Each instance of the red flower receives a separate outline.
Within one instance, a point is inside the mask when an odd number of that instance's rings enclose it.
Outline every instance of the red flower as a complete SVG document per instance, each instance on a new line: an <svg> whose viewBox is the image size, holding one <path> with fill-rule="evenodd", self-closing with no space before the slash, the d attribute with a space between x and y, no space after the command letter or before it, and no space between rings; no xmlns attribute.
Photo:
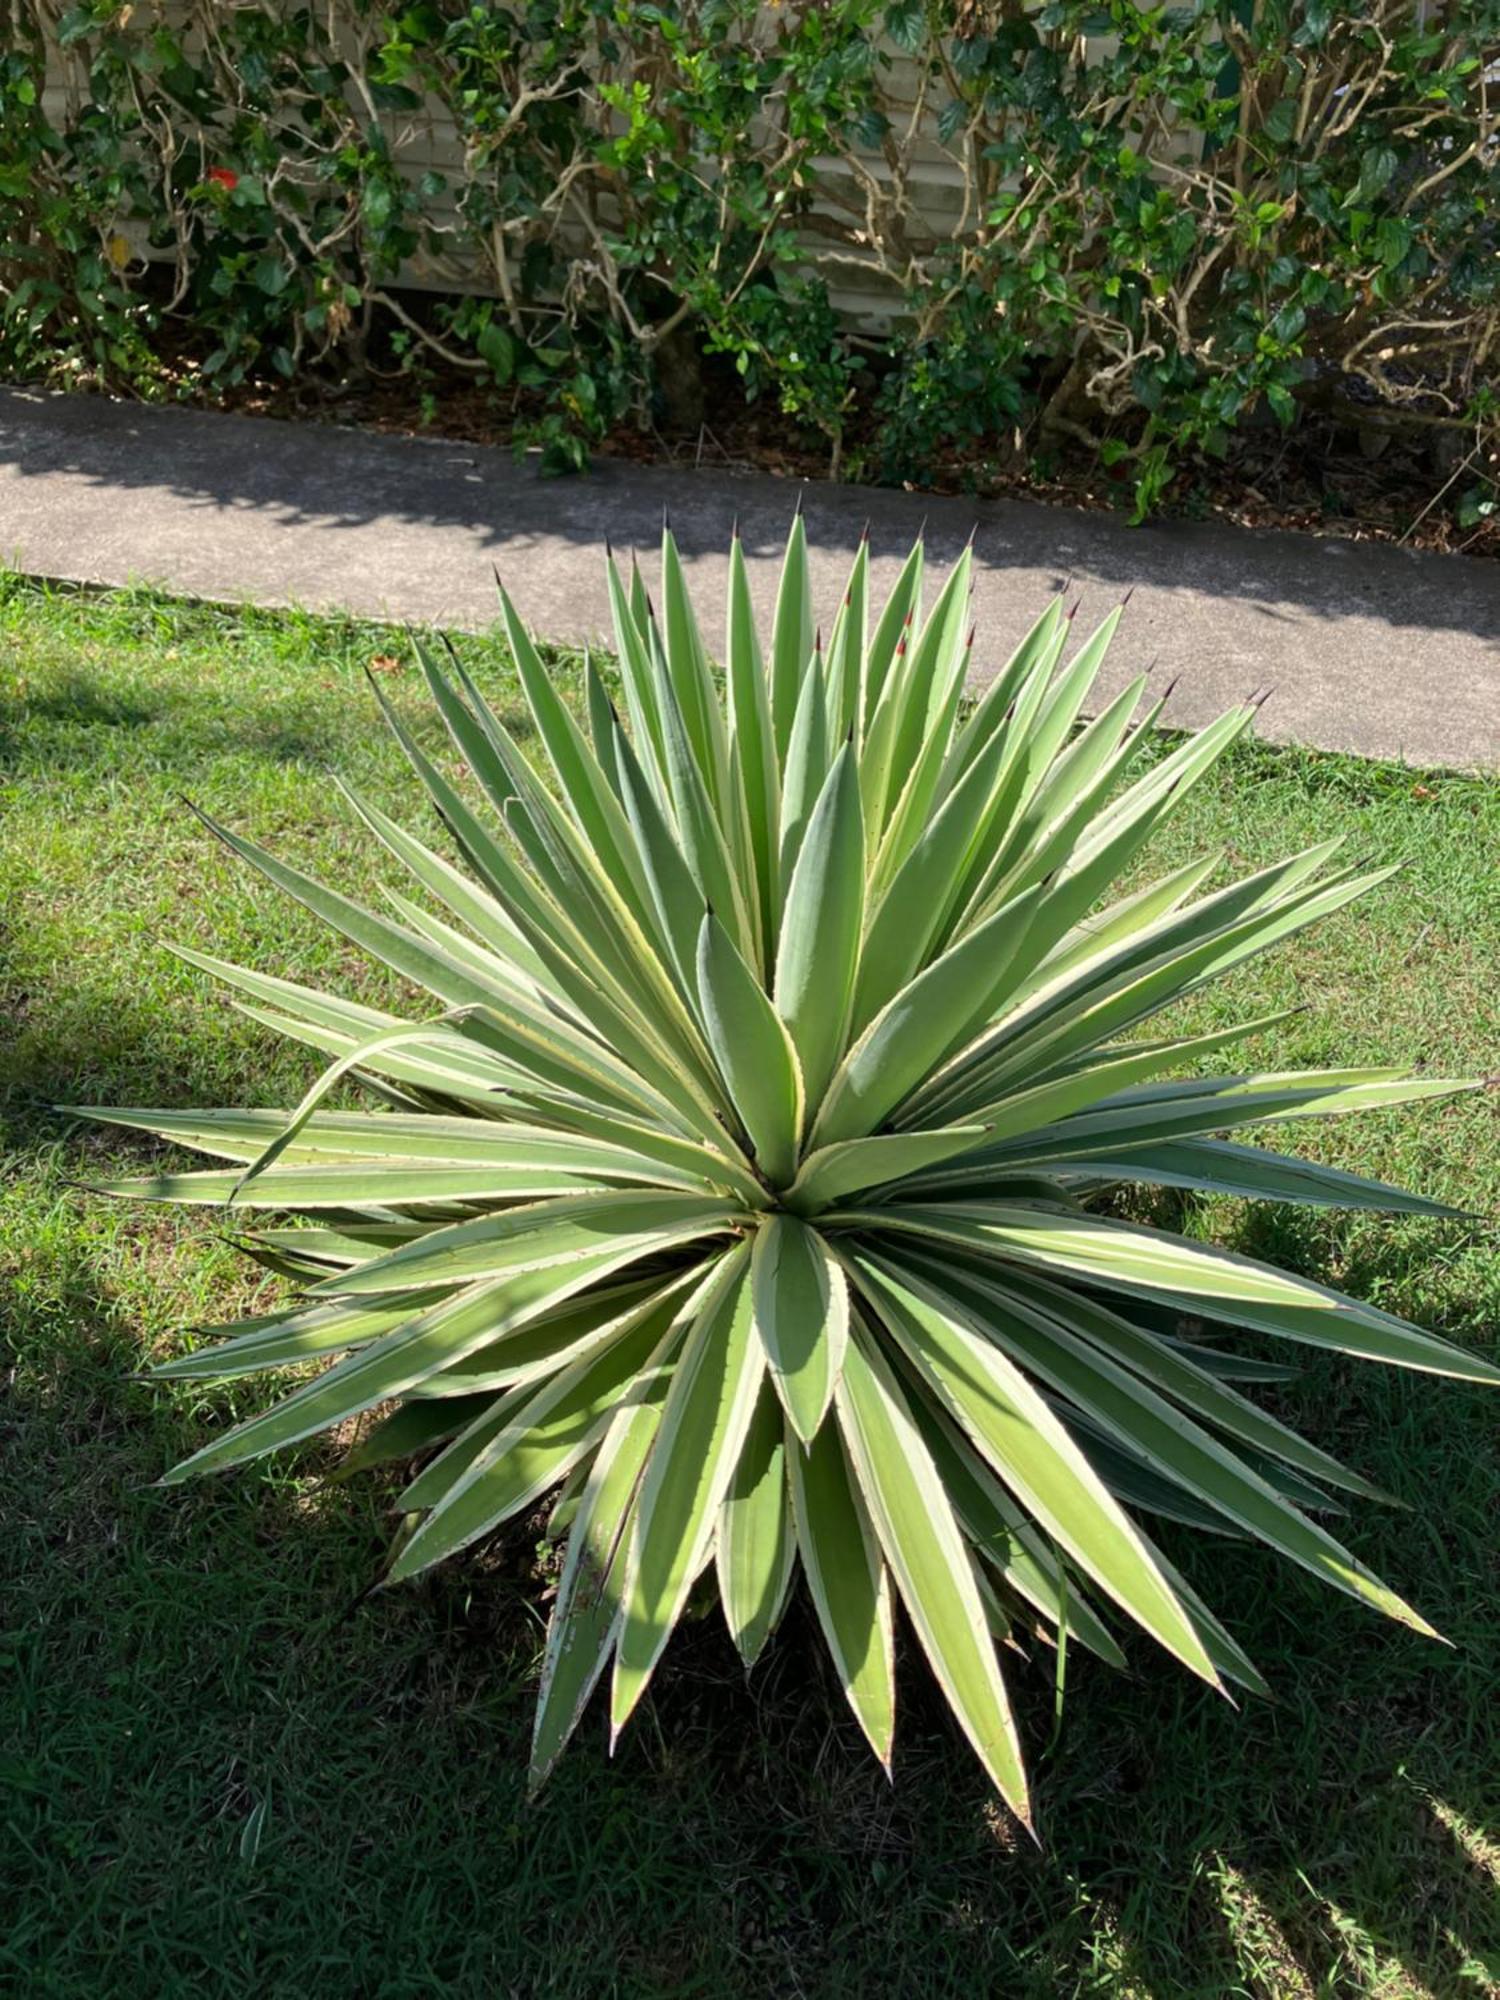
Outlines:
<svg viewBox="0 0 1500 2000"><path fill-rule="evenodd" d="M238 175L231 169L221 166L215 166L208 169L207 181L226 190L233 190L238 184Z"/></svg>

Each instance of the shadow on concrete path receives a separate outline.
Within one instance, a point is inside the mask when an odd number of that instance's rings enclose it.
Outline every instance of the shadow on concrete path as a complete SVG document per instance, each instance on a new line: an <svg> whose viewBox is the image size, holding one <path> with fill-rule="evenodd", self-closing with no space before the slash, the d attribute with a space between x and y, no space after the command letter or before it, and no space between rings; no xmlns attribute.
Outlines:
<svg viewBox="0 0 1500 2000"><path fill-rule="evenodd" d="M602 548L650 550L666 505L710 628L714 629L731 524L738 517L760 608L770 609L779 553L799 488L775 476L602 462L584 478L549 480L498 448L10 389L0 391L0 558L39 573L109 584L141 579L204 597L282 602L475 628L493 620L492 561L539 632L569 642L608 634ZM1051 590L1077 589L1086 622L1135 589L1108 693L1148 662L1181 680L1168 719L1192 725L1263 684L1276 685L1264 733L1326 747L1462 767L1500 764L1500 564L1331 538L1183 522L1131 530L1114 517L1010 500L972 502L818 483L802 491L820 592L831 615L842 575L868 521L876 589L889 584L925 518L932 561L944 565L976 534L977 676L990 672Z"/></svg>

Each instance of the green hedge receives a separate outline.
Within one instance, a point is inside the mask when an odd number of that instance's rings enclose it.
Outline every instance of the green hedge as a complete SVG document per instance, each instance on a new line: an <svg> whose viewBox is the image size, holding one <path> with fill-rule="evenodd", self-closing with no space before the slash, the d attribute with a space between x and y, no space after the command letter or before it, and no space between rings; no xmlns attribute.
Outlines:
<svg viewBox="0 0 1500 2000"><path fill-rule="evenodd" d="M1376 423L1421 422L1492 438L1500 306L1500 180L1493 118L1500 91L1500 0L1203 0L1178 8L1061 0L772 0L523 0L515 6L243 5L0 2L13 18L0 61L0 366L10 374L108 382L155 394L213 391L265 370L291 378L325 360L423 371L433 352L514 394L524 433L561 469L655 396L691 411L699 355L730 356L749 396L773 398L864 476L913 479L988 440L1080 439L1133 483L1146 512L1185 453L1218 453L1246 420L1294 424L1308 401L1353 401ZM909 100L913 88L962 188L957 229L930 226ZM401 280L418 254L455 258L479 288L416 301ZM875 283L898 309L894 332L875 338L835 307L841 292ZM446 174L411 160L434 104L457 126L462 163Z"/></svg>

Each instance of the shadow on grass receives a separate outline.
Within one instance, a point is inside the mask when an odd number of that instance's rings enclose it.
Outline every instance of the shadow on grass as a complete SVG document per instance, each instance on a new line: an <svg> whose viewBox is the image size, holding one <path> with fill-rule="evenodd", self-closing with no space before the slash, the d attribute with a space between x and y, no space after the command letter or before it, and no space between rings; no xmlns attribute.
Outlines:
<svg viewBox="0 0 1500 2000"><path fill-rule="evenodd" d="M217 697L195 688L191 704L170 691L114 690L87 673L75 672L53 680L48 692L28 697L9 714L0 702L0 744L9 740L13 762L21 723L44 740L45 774L50 777L100 765L99 748L88 732L101 729L159 736L170 764L190 787L193 772L225 756L244 753L279 764L327 768L337 755L368 757L371 751L386 752L390 734L368 689L347 676L331 691L318 687L290 688L278 703L245 705L229 687ZM448 742L425 700L418 703L413 683L411 698L399 702L425 749L445 752ZM519 741L532 735L527 720L501 703L500 714ZM157 746L144 739L137 745L141 755L159 754Z"/></svg>
<svg viewBox="0 0 1500 2000"><path fill-rule="evenodd" d="M1451 1653L1395 1630L1242 1548L1164 1535L1269 1676L1280 1698L1237 1715L1139 1642L1133 1679L1071 1661L1061 1742L1049 1757L1053 1690L1045 1661L1011 1675L1034 1765L1045 1850L1036 1854L996 1808L906 1637L895 1788L863 1750L802 1601L748 1685L715 1614L683 1633L613 1762L597 1702L543 1801L527 1806L522 1782L549 1572L532 1522L413 1587L360 1601L391 1529L391 1479L323 1487L318 1453L181 1490L153 1485L169 1464L267 1396L267 1384L177 1392L127 1379L179 1324L242 1309L231 1257L200 1227L67 1193L97 1144L35 1116L24 1126L36 1227L12 1220L5 1252L4 1341L16 1364L3 1456L15 1706L10 1833L17 1912L0 1960L38 1992L187 1992L185 1968L213 1962L231 1992L665 1994L1057 1994L1484 1995L1500 1978L1495 1733L1485 1702L1495 1655L1489 1413L1476 1392L1347 1370L1317 1357L1287 1411L1327 1444L1358 1428L1361 1467L1424 1505L1413 1517L1359 1516L1348 1535L1460 1643ZM94 1065L101 1094L199 1102L213 1068L131 1051L146 1024L123 1011L101 1027ZM379 1981L402 1953L418 1955L428 1984Z"/></svg>
<svg viewBox="0 0 1500 2000"><path fill-rule="evenodd" d="M448 757L452 748L425 686L412 634L400 628L333 617L238 612L182 602L149 590L119 592L40 584L0 571L0 610L33 604L60 627L61 642L38 641L37 670L0 683L0 764L13 779L45 779L95 765L104 774L135 766L143 778L158 782L166 772L188 791L196 774L226 755L247 752L275 763L325 766L340 757L367 761L372 750L405 772L365 673L373 662L381 695L392 701L423 748ZM459 642L463 663L514 737L525 746L535 737L529 710L519 700L507 646L494 636L471 636ZM577 659L554 649L543 649L558 685L571 695L581 683ZM613 662L599 662L607 685L614 684Z"/></svg>

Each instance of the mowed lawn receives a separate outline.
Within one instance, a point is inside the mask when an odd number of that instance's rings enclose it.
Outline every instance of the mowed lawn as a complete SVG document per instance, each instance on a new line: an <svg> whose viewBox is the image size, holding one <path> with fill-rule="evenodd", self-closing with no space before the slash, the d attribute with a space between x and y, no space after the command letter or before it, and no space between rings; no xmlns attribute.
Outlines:
<svg viewBox="0 0 1500 2000"><path fill-rule="evenodd" d="M0 1348L0 1520L0 1990L42 1997L557 1996L1203 1996L1477 1996L1500 1993L1500 1400L1479 1390L1314 1356L1276 1407L1407 1503L1344 1523L1355 1550L1413 1598L1453 1644L1424 1643L1239 1543L1163 1532L1274 1684L1277 1700L1232 1709L1136 1639L1129 1679L1073 1654L1058 1731L1047 1663L1013 1673L1033 1760L1044 1849L1016 1838L907 1648L894 1788L863 1749L799 1604L748 1685L714 1614L685 1634L612 1762L595 1712L540 1803L524 1802L524 1759L547 1593L534 1524L412 1587L363 1598L390 1526L391 1478L330 1485L317 1451L176 1491L153 1484L169 1465L271 1386L158 1388L132 1376L198 1326L270 1298L212 1220L115 1206L77 1185L167 1155L67 1121L53 1102L292 1104L314 1073L162 948L169 939L369 997L388 982L221 850L184 799L360 892L383 876L329 772L417 820L423 811L361 678L367 662L436 750L398 634L346 624L184 607L144 595L67 595L0 578ZM1195 1026L1303 1003L1254 1053L1260 1068L1390 1061L1476 1077L1500 1071L1500 785L1250 746L1230 758L1156 850L1163 866L1219 845L1245 868L1339 832L1355 854L1407 865L1378 895L1193 1004ZM1320 1157L1464 1204L1481 1219L1440 1225L1222 1204L1184 1209L1186 1226L1281 1259L1495 1355L1500 1349L1500 1093L1303 1131L1296 1142ZM501 648L460 641L496 700L510 698Z"/></svg>

